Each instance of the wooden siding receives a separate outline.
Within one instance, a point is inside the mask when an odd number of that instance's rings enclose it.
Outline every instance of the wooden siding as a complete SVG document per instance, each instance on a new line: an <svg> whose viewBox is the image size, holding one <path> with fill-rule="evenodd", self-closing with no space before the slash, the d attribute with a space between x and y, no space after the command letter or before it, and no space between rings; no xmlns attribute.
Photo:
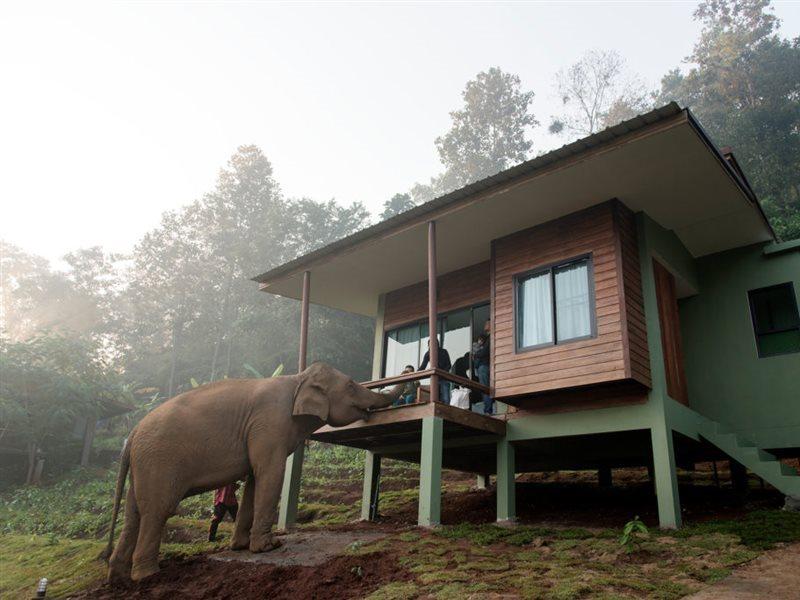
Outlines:
<svg viewBox="0 0 800 600"><path fill-rule="evenodd" d="M502 400L554 390L633 379L645 385L650 383L642 303L635 228L632 213L618 201L610 201L495 241L492 260L494 293L492 312L493 332L493 382L495 397ZM517 351L515 345L514 276L533 269L583 256L591 256L594 282L596 334L593 338L526 351ZM631 346L637 354L632 358Z"/></svg>
<svg viewBox="0 0 800 600"><path fill-rule="evenodd" d="M635 218L631 210L620 202L614 202L616 228L618 232L618 267L622 275L622 293L624 301L622 305L623 322L627 324L624 334L623 340L626 345L626 357L629 362L630 375L632 379L648 387L651 385L651 379L646 324L644 314L640 265Z"/></svg>
<svg viewBox="0 0 800 600"><path fill-rule="evenodd" d="M437 302L439 315L457 309L487 302L490 300L490 262L486 261L437 277ZM407 323L427 319L428 311L427 280L416 284L387 293L384 314L384 329L388 330Z"/></svg>

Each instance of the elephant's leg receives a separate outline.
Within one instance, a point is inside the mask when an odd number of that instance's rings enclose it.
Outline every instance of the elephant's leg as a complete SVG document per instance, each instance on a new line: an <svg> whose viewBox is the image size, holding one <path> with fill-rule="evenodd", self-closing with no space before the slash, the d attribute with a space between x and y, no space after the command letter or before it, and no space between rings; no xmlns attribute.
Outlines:
<svg viewBox="0 0 800 600"><path fill-rule="evenodd" d="M118 580L122 581L130 579L132 560L139 529L140 517L132 485L127 491L124 515L124 525L118 542L109 560L108 581Z"/></svg>
<svg viewBox="0 0 800 600"><path fill-rule="evenodd" d="M253 522L250 531L250 543L249 548L251 552L265 552L277 547L281 544L272 533L272 529L281 492L285 466L285 455L279 452L271 452L265 451L260 456L267 458L261 460L263 464L254 464L255 483L254 488L254 507Z"/></svg>
<svg viewBox="0 0 800 600"><path fill-rule="evenodd" d="M163 528L171 511L162 510L145 512L141 514L139 533L132 559L131 580L138 581L159 572L158 561L159 549Z"/></svg>
<svg viewBox="0 0 800 600"><path fill-rule="evenodd" d="M231 542L231 550L240 550L249 548L250 542L250 532L253 524L254 512L254 504L255 482L253 475L249 475L246 480L242 497L239 507L238 513L235 520L235 530Z"/></svg>

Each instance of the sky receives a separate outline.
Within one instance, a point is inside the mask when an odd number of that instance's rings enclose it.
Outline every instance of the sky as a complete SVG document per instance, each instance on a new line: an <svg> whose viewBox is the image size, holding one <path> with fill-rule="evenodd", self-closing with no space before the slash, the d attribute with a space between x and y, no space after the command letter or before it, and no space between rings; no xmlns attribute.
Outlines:
<svg viewBox="0 0 800 600"><path fill-rule="evenodd" d="M696 2L422 3L272 3L260 2L14 3L0 0L0 238L58 263L61 256L77 248L100 245L113 252L129 252L144 233L158 225L161 213L189 203L213 189L218 172L240 144L257 144L273 164L275 176L288 196L349 203L360 200L376 215L385 200L442 171L433 141L450 127L449 111L459 108L464 83L493 65L520 76L524 89L536 92L531 110L543 125L532 132L535 153L562 145L565 140L549 135L545 126L560 107L553 87L555 74L594 48L616 50L647 86L655 88L663 74L681 64L698 36L699 26L691 18ZM800 2L773 2L785 37L800 36Z"/></svg>

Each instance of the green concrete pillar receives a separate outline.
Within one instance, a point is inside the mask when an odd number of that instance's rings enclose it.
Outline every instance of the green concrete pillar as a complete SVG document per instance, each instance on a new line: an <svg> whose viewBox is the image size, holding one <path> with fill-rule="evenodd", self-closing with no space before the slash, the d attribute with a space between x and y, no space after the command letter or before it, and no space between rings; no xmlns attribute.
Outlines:
<svg viewBox="0 0 800 600"><path fill-rule="evenodd" d="M302 467L304 456L305 444L301 443L292 455L287 457L280 503L278 522L278 529L286 530L294 527L296 520L301 481Z"/></svg>
<svg viewBox="0 0 800 600"><path fill-rule="evenodd" d="M496 480L497 522L514 522L516 518L515 487L515 450L511 443L504 439L497 442L496 458L497 462Z"/></svg>
<svg viewBox="0 0 800 600"><path fill-rule="evenodd" d="M420 463L420 487L418 507L418 525L424 527L434 527L440 525L441 499L441 480L443 437L443 420L439 417L424 417L422 422L421 456Z"/></svg>
<svg viewBox="0 0 800 600"><path fill-rule="evenodd" d="M682 523L676 468L673 444L673 437L671 428L664 423L655 423L651 430L651 435L653 462L659 519L659 527L666 529L673 529L681 527Z"/></svg>
<svg viewBox="0 0 800 600"><path fill-rule="evenodd" d="M381 456L370 451L366 451L363 486L361 512L361 520L367 520L372 521L376 519L378 515L379 492L381 464Z"/></svg>

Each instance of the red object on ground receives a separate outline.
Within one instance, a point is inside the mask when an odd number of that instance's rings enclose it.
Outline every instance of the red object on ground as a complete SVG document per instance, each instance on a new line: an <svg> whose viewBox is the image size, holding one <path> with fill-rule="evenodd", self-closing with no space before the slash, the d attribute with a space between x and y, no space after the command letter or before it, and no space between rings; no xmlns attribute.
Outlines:
<svg viewBox="0 0 800 600"><path fill-rule="evenodd" d="M236 496L236 485L232 483L216 490L214 496L214 505L223 504L227 506L232 506L239 505Z"/></svg>

